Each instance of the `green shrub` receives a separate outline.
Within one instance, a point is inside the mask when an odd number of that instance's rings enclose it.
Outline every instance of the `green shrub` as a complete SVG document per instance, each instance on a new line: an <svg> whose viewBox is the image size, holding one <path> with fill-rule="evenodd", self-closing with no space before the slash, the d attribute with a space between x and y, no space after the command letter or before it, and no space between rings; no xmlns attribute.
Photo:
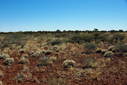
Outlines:
<svg viewBox="0 0 127 85"><path fill-rule="evenodd" d="M96 49L96 53L99 53L104 54L107 50L108 49L104 49L98 48Z"/></svg>
<svg viewBox="0 0 127 85"><path fill-rule="evenodd" d="M29 62L29 60L27 58L23 57L21 57L19 61L19 64L28 64Z"/></svg>
<svg viewBox="0 0 127 85"><path fill-rule="evenodd" d="M94 40L94 35L92 34L86 33L84 34L79 34L75 35L70 38L70 42L77 43L79 43L90 42Z"/></svg>
<svg viewBox="0 0 127 85"><path fill-rule="evenodd" d="M127 44L121 43L120 43L116 45L116 49L117 48L119 52L127 52Z"/></svg>
<svg viewBox="0 0 127 85"><path fill-rule="evenodd" d="M113 46L109 46L108 49L108 51L117 52L118 51L117 47Z"/></svg>
<svg viewBox="0 0 127 85"><path fill-rule="evenodd" d="M25 74L23 73L18 73L15 78L16 81L19 82L23 82L25 79Z"/></svg>
<svg viewBox="0 0 127 85"><path fill-rule="evenodd" d="M111 51L108 51L104 53L104 57L111 57L115 54Z"/></svg>
<svg viewBox="0 0 127 85"><path fill-rule="evenodd" d="M95 59L91 57L86 57L83 62L84 66L83 65L84 70L86 68L96 68L98 64L96 60L97 59Z"/></svg>
<svg viewBox="0 0 127 85"><path fill-rule="evenodd" d="M37 65L38 66L46 66L54 63L57 59L57 57L52 56L54 57L49 57L45 56L45 57L39 59L39 61Z"/></svg>
<svg viewBox="0 0 127 85"><path fill-rule="evenodd" d="M127 53L122 53L124 54L122 55L127 57Z"/></svg>
<svg viewBox="0 0 127 85"><path fill-rule="evenodd" d="M62 44L62 41L57 39L58 40L54 40L50 42L49 43L54 46L54 45L58 45Z"/></svg>
<svg viewBox="0 0 127 85"><path fill-rule="evenodd" d="M20 54L25 53L25 49L20 49L19 52Z"/></svg>
<svg viewBox="0 0 127 85"><path fill-rule="evenodd" d="M84 36L76 35L70 38L70 42L75 43L82 43L83 41L83 37Z"/></svg>
<svg viewBox="0 0 127 85"><path fill-rule="evenodd" d="M12 44L16 44L18 47L19 45L24 46L26 42L26 40L24 39L28 38L24 35L19 33L11 33L13 34L9 33L11 34L7 34L4 39L3 38L2 45L0 47L3 48L7 47L11 47Z"/></svg>
<svg viewBox="0 0 127 85"><path fill-rule="evenodd" d="M96 51L96 53L101 53L102 51L102 49L101 48L97 48Z"/></svg>
<svg viewBox="0 0 127 85"><path fill-rule="evenodd" d="M45 66L49 65L50 62L48 62L48 57L44 57L46 58L40 58L38 63L37 66Z"/></svg>
<svg viewBox="0 0 127 85"><path fill-rule="evenodd" d="M49 50L42 52L46 55L44 56L48 56L52 54L52 51L50 50Z"/></svg>
<svg viewBox="0 0 127 85"><path fill-rule="evenodd" d="M5 65L12 65L14 62L14 58L6 58L3 63Z"/></svg>
<svg viewBox="0 0 127 85"><path fill-rule="evenodd" d="M109 38L110 34L108 33L103 33L99 32L101 33L96 33L94 34L95 38L95 40L99 42L102 41L104 42L108 42L110 37ZM108 37L107 38L107 36L108 36Z"/></svg>
<svg viewBox="0 0 127 85"><path fill-rule="evenodd" d="M102 49L101 52L103 54L105 54L107 51L107 49Z"/></svg>
<svg viewBox="0 0 127 85"><path fill-rule="evenodd" d="M85 45L85 49L90 50L95 50L96 48L96 44L92 43L86 43Z"/></svg>
<svg viewBox="0 0 127 85"><path fill-rule="evenodd" d="M82 34L84 42L90 42L94 40L95 38L94 39L94 34L91 34L87 33L83 35Z"/></svg>
<svg viewBox="0 0 127 85"><path fill-rule="evenodd" d="M70 68L75 66L76 62L73 60L65 60L63 63L63 67L66 68Z"/></svg>
<svg viewBox="0 0 127 85"><path fill-rule="evenodd" d="M53 56L51 57L49 57L49 61L55 62L57 59L57 57Z"/></svg>
<svg viewBox="0 0 127 85"><path fill-rule="evenodd" d="M0 59L4 59L9 58L11 57L7 54L1 54L0 57Z"/></svg>
<svg viewBox="0 0 127 85"><path fill-rule="evenodd" d="M35 57L34 58L44 55L44 52L42 51L35 51L37 52L32 52L31 55L31 57Z"/></svg>
<svg viewBox="0 0 127 85"><path fill-rule="evenodd" d="M96 44L92 43L86 43L84 47L86 55L87 54L94 53L96 48Z"/></svg>
<svg viewBox="0 0 127 85"><path fill-rule="evenodd" d="M125 39L125 35L118 33L117 33L113 35L113 38L115 42L120 42L124 40Z"/></svg>

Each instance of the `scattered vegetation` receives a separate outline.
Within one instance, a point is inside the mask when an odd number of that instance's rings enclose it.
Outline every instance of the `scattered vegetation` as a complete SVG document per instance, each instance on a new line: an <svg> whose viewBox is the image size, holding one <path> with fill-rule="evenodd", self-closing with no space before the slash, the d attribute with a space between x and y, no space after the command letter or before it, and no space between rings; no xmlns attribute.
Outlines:
<svg viewBox="0 0 127 85"><path fill-rule="evenodd" d="M54 63L57 59L56 57L51 57L45 56L40 58L38 63L37 66L46 66Z"/></svg>
<svg viewBox="0 0 127 85"><path fill-rule="evenodd" d="M64 78L50 78L48 81L48 85L68 85L66 81L68 80Z"/></svg>
<svg viewBox="0 0 127 85"><path fill-rule="evenodd" d="M96 68L98 66L98 62L96 61L97 60L91 57L86 57L88 58L85 58L83 64L84 62L84 64L83 68Z"/></svg>
<svg viewBox="0 0 127 85"><path fill-rule="evenodd" d="M70 68L75 66L76 62L73 60L65 60L63 63L63 67L66 68Z"/></svg>
<svg viewBox="0 0 127 85"><path fill-rule="evenodd" d="M89 50L95 50L96 49L96 45L93 43L86 43L85 46L86 49Z"/></svg>
<svg viewBox="0 0 127 85"><path fill-rule="evenodd" d="M121 30L117 31L113 30L109 31L100 31L97 29L92 30L94 31L63 31L58 30L55 32L48 31L42 32L41 31L37 32L26 32L4 33L0 33L0 84L5 85L87 85L85 84L91 85L95 84L100 85L126 85L127 83L126 78L127 80L127 75L126 77L127 71L127 42L127 32Z"/></svg>
<svg viewBox="0 0 127 85"><path fill-rule="evenodd" d="M25 74L21 73L17 73L17 74L15 78L15 79L17 83L22 82L25 80Z"/></svg>
<svg viewBox="0 0 127 85"><path fill-rule="evenodd" d="M58 40L54 40L48 43L51 44L52 46L56 45L58 45L62 44L62 41L57 39Z"/></svg>
<svg viewBox="0 0 127 85"><path fill-rule="evenodd" d="M118 43L116 46L116 48L119 50L117 51L124 53L122 52L127 52L127 44L122 43Z"/></svg>
<svg viewBox="0 0 127 85"><path fill-rule="evenodd" d="M27 58L23 57L22 56L19 60L19 64L29 64L29 60Z"/></svg>
<svg viewBox="0 0 127 85"><path fill-rule="evenodd" d="M6 58L3 63L3 64L8 66L13 64L14 62L14 58Z"/></svg>
<svg viewBox="0 0 127 85"><path fill-rule="evenodd" d="M4 59L9 58L11 57L7 54L1 54L0 57L0 59Z"/></svg>
<svg viewBox="0 0 127 85"><path fill-rule="evenodd" d="M92 43L86 43L84 48L85 48L87 52L85 53L89 54L93 52L96 48L96 44Z"/></svg>
<svg viewBox="0 0 127 85"><path fill-rule="evenodd" d="M112 51L108 51L104 53L104 57L112 57L114 53Z"/></svg>

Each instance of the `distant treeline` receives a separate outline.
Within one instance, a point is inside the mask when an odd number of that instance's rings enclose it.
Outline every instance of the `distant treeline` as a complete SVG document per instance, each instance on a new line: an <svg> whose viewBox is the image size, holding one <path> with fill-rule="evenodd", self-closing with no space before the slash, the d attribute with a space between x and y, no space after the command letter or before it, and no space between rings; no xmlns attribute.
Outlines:
<svg viewBox="0 0 127 85"><path fill-rule="evenodd" d="M64 30L62 31L58 29L59 30L53 31L25 31L11 32L0 32L0 34L4 34L17 33L22 33L26 34L31 33L62 33L60 32L67 33L73 33L86 32L127 32L127 29L126 31L121 29L119 30L107 30L109 31L104 30L100 30L96 29L92 30L83 30L85 31L79 30Z"/></svg>

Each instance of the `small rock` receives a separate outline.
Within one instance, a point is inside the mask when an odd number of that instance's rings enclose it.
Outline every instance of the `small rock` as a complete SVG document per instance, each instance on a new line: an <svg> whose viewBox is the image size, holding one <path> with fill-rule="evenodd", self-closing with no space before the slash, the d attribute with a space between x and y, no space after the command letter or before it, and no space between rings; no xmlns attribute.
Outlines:
<svg viewBox="0 0 127 85"><path fill-rule="evenodd" d="M0 85L3 85L3 83L4 82L0 81Z"/></svg>

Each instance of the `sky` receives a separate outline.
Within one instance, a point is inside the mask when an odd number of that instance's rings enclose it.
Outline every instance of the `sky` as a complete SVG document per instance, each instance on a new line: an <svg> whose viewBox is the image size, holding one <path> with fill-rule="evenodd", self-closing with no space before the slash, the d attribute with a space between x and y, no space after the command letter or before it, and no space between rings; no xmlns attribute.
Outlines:
<svg viewBox="0 0 127 85"><path fill-rule="evenodd" d="M120 29L127 30L127 0L0 0L0 30L1 32L20 31L39 31L39 30L43 31L47 30L48 31L53 31L58 29L63 30L91 30L95 28L97 28L100 30L111 30L116 29L114 30Z"/></svg>

